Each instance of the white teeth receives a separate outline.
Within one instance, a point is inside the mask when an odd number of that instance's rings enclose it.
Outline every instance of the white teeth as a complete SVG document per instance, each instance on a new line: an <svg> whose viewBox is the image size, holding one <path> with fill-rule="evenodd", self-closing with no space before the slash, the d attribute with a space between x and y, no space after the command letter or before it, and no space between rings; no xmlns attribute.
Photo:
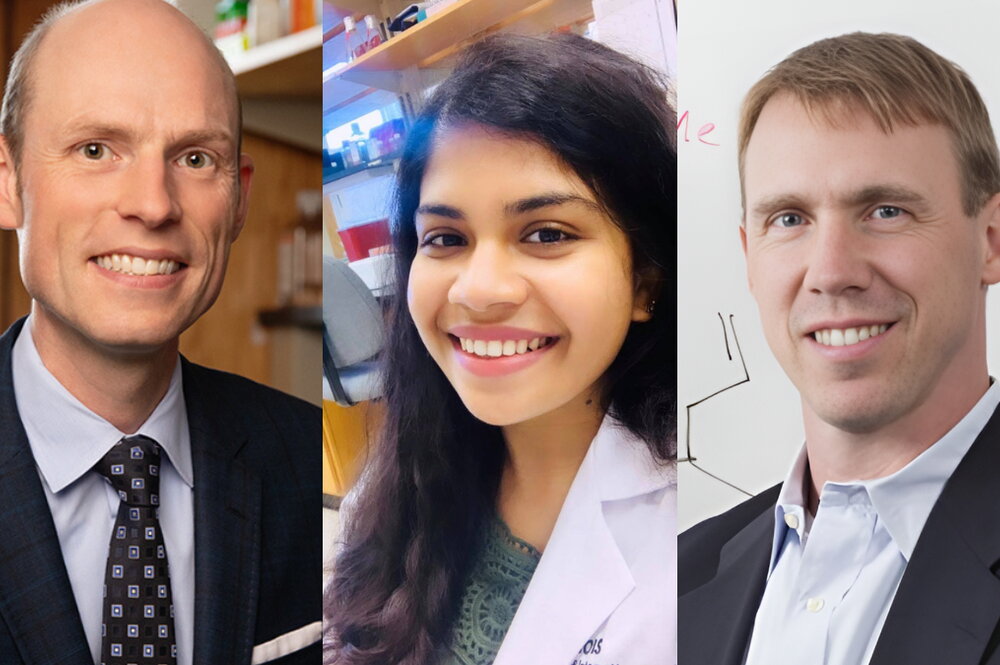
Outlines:
<svg viewBox="0 0 1000 665"><path fill-rule="evenodd" d="M123 254L112 254L96 257L96 263L103 268L111 271L140 276L167 275L177 272L180 268L180 264L176 261L165 259L146 259Z"/></svg>
<svg viewBox="0 0 1000 665"><path fill-rule="evenodd" d="M812 335L817 342L823 345L836 347L853 345L884 333L888 329L889 324L874 325L839 329L825 329L815 331Z"/></svg>
<svg viewBox="0 0 1000 665"><path fill-rule="evenodd" d="M478 356L495 358L505 356L525 354L543 347L553 342L557 338L551 337L542 337L542 338L511 340L476 340L469 338L458 338L462 350Z"/></svg>

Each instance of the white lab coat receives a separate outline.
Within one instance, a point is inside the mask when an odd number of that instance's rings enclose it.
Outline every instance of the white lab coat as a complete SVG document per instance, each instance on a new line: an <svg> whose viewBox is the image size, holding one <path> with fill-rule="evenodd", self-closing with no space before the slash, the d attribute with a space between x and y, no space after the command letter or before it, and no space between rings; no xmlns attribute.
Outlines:
<svg viewBox="0 0 1000 665"><path fill-rule="evenodd" d="M607 416L590 447L568 493L547 546L495 660L493 665L673 665L676 661L676 466L656 467L644 444Z"/></svg>

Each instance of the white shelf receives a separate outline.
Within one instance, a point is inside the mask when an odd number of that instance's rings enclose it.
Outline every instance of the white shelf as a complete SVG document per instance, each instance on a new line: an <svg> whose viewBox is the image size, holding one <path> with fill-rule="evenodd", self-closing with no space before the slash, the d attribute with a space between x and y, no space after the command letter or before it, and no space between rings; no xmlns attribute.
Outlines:
<svg viewBox="0 0 1000 665"><path fill-rule="evenodd" d="M247 131L316 152L321 150L322 122L321 118L322 100L321 70L322 66L322 26L315 26L261 45L227 59L236 77L237 87L244 106L244 127Z"/></svg>
<svg viewBox="0 0 1000 665"><path fill-rule="evenodd" d="M244 73L268 66L321 47L322 41L322 27L317 25L303 31L291 34L253 48L236 57L229 58L230 65L237 77Z"/></svg>
<svg viewBox="0 0 1000 665"><path fill-rule="evenodd" d="M238 55L229 57L228 61L236 77L240 94L244 97L265 97L286 96L319 98L321 94L322 46L322 26L315 26L310 28L255 47Z"/></svg>

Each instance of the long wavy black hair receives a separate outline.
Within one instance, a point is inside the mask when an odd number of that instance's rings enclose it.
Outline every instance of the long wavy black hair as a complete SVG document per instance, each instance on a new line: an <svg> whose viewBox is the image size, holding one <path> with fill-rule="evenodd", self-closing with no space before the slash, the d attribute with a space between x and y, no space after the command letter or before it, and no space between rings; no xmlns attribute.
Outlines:
<svg viewBox="0 0 1000 665"><path fill-rule="evenodd" d="M412 126L398 172L393 219L396 294L388 314L388 336L383 358L386 417L345 524L343 543L325 599L325 662L356 665L427 665L448 641L463 587L485 526L494 512L506 451L500 428L480 422L468 411L424 347L406 306L409 269L419 247L413 221L435 130L443 126L477 124L534 141L555 153L585 182L629 238L635 282L654 294L656 305L651 321L632 324L621 349L603 378L605 408L646 444L652 457L667 465L675 458L675 339L676 115L667 100L666 84L653 70L598 43L570 34L539 38L496 35L469 46L451 76L439 86Z"/></svg>

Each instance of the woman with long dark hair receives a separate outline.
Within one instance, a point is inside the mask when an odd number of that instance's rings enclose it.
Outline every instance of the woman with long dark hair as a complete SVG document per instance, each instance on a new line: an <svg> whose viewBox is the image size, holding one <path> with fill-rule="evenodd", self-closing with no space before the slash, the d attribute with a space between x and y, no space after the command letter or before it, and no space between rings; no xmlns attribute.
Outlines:
<svg viewBox="0 0 1000 665"><path fill-rule="evenodd" d="M393 226L396 296L391 305L384 362L386 419L358 487L346 503L345 530L326 599L326 663L435 665L457 663L672 662L674 657L675 537L675 119L662 82L650 69L597 43L570 34L543 39L495 35L469 47L452 75L439 86L413 125L398 173Z"/></svg>

